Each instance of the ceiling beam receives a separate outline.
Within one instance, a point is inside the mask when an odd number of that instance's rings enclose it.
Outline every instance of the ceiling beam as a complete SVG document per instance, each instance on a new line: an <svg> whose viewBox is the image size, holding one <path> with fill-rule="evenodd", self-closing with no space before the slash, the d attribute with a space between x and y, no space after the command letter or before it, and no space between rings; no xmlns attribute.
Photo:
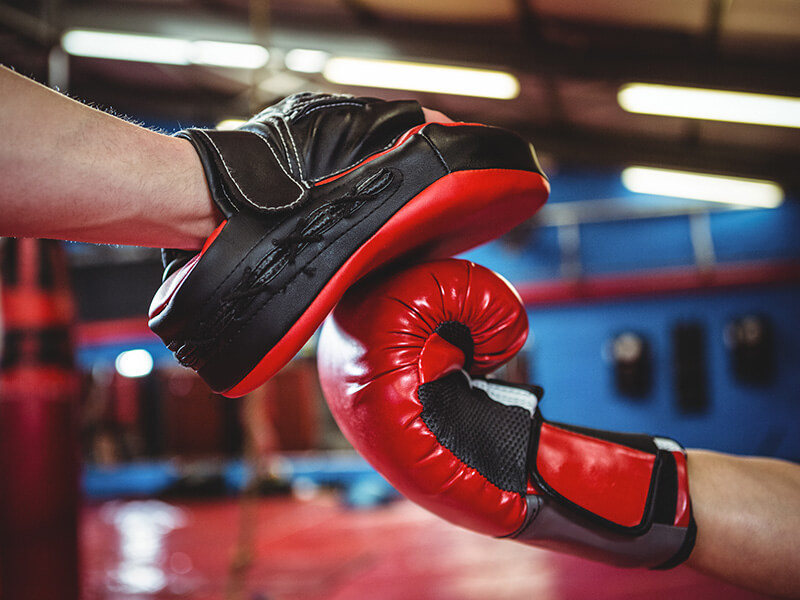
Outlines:
<svg viewBox="0 0 800 600"><path fill-rule="evenodd" d="M45 46L49 45L56 37L58 33L57 29L49 22L24 11L2 3L0 3L0 24L15 32L23 37L34 41Z"/></svg>
<svg viewBox="0 0 800 600"><path fill-rule="evenodd" d="M572 44L547 35L547 22L537 17L535 31L523 22L500 26L405 23L370 17L368 24L344 10L341 17L318 20L312 15L283 17L280 12L272 15L269 44L283 48L302 47L325 49L335 53L368 54L372 57L417 59L463 64L502 66L521 74L597 80L629 81L638 80L800 96L800 43L777 55L735 54L721 51L708 52L707 36L659 30L629 29L597 25L559 22L560 38L581 40ZM245 41L252 37L247 20L197 9L179 11L139 7L132 11L119 4L112 9L91 5L65 8L64 17L66 25L173 34L183 30L187 35L218 36L227 41Z"/></svg>
<svg viewBox="0 0 800 600"><path fill-rule="evenodd" d="M304 47L326 49L336 53L498 66L545 81L558 78L619 82L640 80L800 96L800 52L788 52L780 57L757 55L734 55L718 50L710 53L703 37L671 32L623 31L603 26L575 25L575 31L586 40L599 39L608 41L597 46L555 40L547 36L547 25L537 21L536 33L515 23L504 27L423 25L403 26L376 18L366 27L346 11L341 21L328 17L324 23L305 18L301 21L274 15L267 41L270 46L281 48ZM676 141L654 135L636 136L619 132L595 131L573 125L555 117L542 126L525 120L522 110L518 120L502 124L527 134L538 148L559 160L611 166L647 163L778 180L789 192L800 198L800 153L756 146L740 147L683 139ZM253 35L245 19L194 10L175 11L138 8L134 11L92 5L86 9L65 6L64 17L67 26L84 26L175 35L182 31L187 35L245 42ZM155 84L152 90L140 85L117 95L129 105L141 97L143 105L153 109L174 106L177 98L192 106L196 115L224 105L235 108L242 99L201 90L193 93L164 94ZM113 104L117 82L96 81L78 93ZM554 96L551 103L557 108L560 100Z"/></svg>
<svg viewBox="0 0 800 600"><path fill-rule="evenodd" d="M632 165L648 165L777 181L795 200L800 200L800 151L784 152L768 149L755 152L750 148L708 143L700 145L675 141L667 141L657 136L637 136L576 129L544 127L532 127L524 122L502 123L515 130L532 142L538 152L551 156L558 162L595 165L612 168L619 168Z"/></svg>

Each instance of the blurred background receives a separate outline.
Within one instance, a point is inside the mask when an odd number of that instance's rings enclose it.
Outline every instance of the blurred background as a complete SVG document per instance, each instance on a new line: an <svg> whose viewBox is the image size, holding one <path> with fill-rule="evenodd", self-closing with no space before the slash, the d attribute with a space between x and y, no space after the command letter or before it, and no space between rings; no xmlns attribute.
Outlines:
<svg viewBox="0 0 800 600"><path fill-rule="evenodd" d="M507 370L507 376L543 385L545 417L595 428L669 435L689 447L800 460L800 3L796 0L437 0L1 0L0 5L0 63L87 103L167 133L186 127L230 127L288 94L306 89L417 100L454 118L509 127L532 141L551 180L552 197L536 217L500 239L464 255L514 282L528 308L532 331L525 350ZM348 447L325 407L316 378L314 340L274 379L244 400L217 397L191 371L181 368L146 326L147 309L162 272L156 249L6 239L1 242L3 339L0 397L1 596L16 598L99 598L529 598L756 597L681 569L667 573L632 573L483 538L455 529L406 503ZM46 543L32 533L45 517L55 524ZM62 553L48 568L45 547Z"/></svg>

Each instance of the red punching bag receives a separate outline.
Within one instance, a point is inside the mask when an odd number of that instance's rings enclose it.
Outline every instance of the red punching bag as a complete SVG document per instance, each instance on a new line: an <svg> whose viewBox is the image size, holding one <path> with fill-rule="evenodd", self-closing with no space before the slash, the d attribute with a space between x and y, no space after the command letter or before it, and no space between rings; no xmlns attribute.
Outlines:
<svg viewBox="0 0 800 600"><path fill-rule="evenodd" d="M78 564L79 456L77 432L77 416L79 381L75 368L71 328L74 310L63 247L59 242L45 240L0 238L0 308L2 339L0 350L0 597L16 600L55 598L73 600L79 597L79 571Z"/></svg>

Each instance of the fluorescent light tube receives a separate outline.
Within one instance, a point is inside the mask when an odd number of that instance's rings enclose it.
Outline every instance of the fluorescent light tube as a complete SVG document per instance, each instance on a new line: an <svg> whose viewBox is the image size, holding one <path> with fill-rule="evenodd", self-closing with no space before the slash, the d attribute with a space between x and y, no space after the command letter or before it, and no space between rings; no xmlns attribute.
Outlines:
<svg viewBox="0 0 800 600"><path fill-rule="evenodd" d="M69 55L164 64L184 65L189 64L189 56L190 42L183 40L150 36L97 31L79 30L72 30L66 32L62 37L62 47Z"/></svg>
<svg viewBox="0 0 800 600"><path fill-rule="evenodd" d="M800 127L800 99L787 97L683 87L637 83L622 86L618 93L618 101L621 107L630 112L677 117L789 127Z"/></svg>
<svg viewBox="0 0 800 600"><path fill-rule="evenodd" d="M151 354L146 349L134 349L121 352L115 359L115 367L118 373L125 377L134 378L143 377L150 374L153 368L154 362Z"/></svg>
<svg viewBox="0 0 800 600"><path fill-rule="evenodd" d="M330 55L323 51L307 49L292 49L287 52L284 59L285 66L290 70L297 72L308 73L321 73L325 67Z"/></svg>
<svg viewBox="0 0 800 600"><path fill-rule="evenodd" d="M269 51L261 45L211 41L193 41L191 45L190 61L194 64L247 69L257 69L264 66L269 60Z"/></svg>
<svg viewBox="0 0 800 600"><path fill-rule="evenodd" d="M233 130L237 128L246 123L245 119L230 118L228 119L224 119L216 124L216 129L221 130Z"/></svg>
<svg viewBox="0 0 800 600"><path fill-rule="evenodd" d="M330 82L347 85L462 95L502 99L511 99L518 96L520 88L517 78L505 72L408 62L340 57L333 57L328 60L323 70L323 76Z"/></svg>
<svg viewBox="0 0 800 600"><path fill-rule="evenodd" d="M195 64L202 65L249 69L259 68L267 63L269 56L268 50L260 45L210 41L195 41L125 33L83 30L69 30L62 37L62 47L69 55L162 64L183 65Z"/></svg>
<svg viewBox="0 0 800 600"><path fill-rule="evenodd" d="M622 172L622 182L627 189L636 193L676 197L762 208L774 208L782 204L784 197L782 188L775 183L768 181L738 178L654 168L636 167L629 167Z"/></svg>

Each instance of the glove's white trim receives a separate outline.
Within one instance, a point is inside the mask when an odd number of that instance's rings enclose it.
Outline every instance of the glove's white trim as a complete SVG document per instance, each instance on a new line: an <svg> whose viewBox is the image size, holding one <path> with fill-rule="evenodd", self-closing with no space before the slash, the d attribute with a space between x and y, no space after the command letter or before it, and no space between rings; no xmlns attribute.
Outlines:
<svg viewBox="0 0 800 600"><path fill-rule="evenodd" d="M472 387L483 390L492 400L507 406L517 406L526 409L533 416L539 401L539 399L535 394L528 390L503 384L494 383L486 380L474 379L470 379Z"/></svg>
<svg viewBox="0 0 800 600"><path fill-rule="evenodd" d="M684 450L682 446L675 441L671 439L662 437L653 437L653 441L658 449L673 452L683 452Z"/></svg>

